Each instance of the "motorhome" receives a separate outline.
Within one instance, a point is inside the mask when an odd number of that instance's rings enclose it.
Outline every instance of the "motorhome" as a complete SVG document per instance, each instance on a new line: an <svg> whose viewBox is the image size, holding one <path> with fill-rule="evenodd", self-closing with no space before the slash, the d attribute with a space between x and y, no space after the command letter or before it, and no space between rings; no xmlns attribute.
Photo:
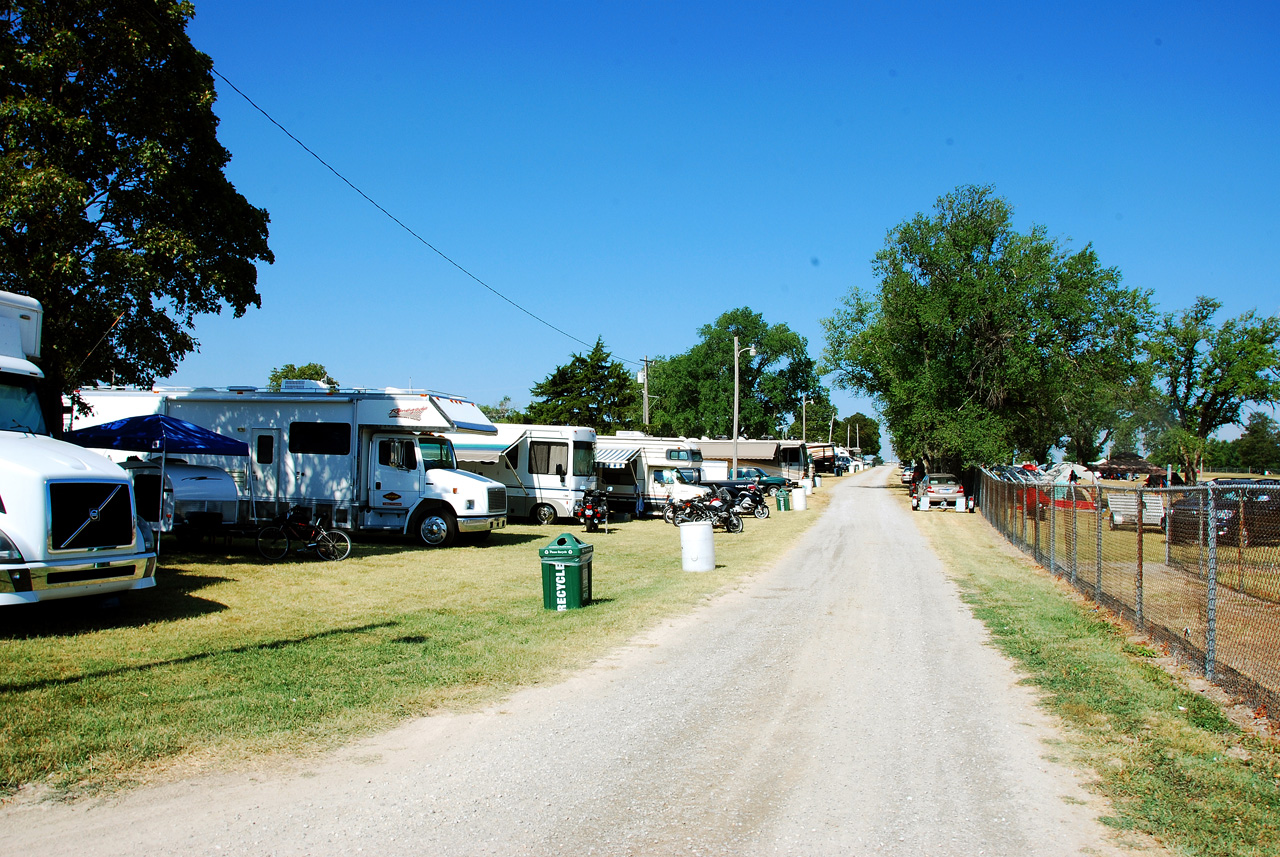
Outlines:
<svg viewBox="0 0 1280 857"><path fill-rule="evenodd" d="M660 513L669 499L680 500L710 494L709 489L695 484L681 473L682 469L699 468L703 460L697 442L684 438L663 438L651 437L641 432L620 431L613 435L597 436L596 470L602 486L612 489L610 504L622 508L634 503L637 514Z"/></svg>
<svg viewBox="0 0 1280 857"><path fill-rule="evenodd" d="M495 436L447 434L454 446L460 467L502 483L507 489L508 513L514 517L528 517L538 524L551 524L558 518L571 518L575 503L582 499L584 492L595 489L597 484L595 468L596 434L594 429L583 427L511 424L497 423Z"/></svg>
<svg viewBox="0 0 1280 857"><path fill-rule="evenodd" d="M740 440L736 443L736 454L739 466L752 466L759 467L771 476L778 476L794 481L812 475L807 450L807 444L801 441L753 440ZM731 461L735 454L735 443L731 440L699 440L698 444L704 458L710 460Z"/></svg>
<svg viewBox="0 0 1280 857"><path fill-rule="evenodd" d="M497 431L474 403L443 394L398 390L334 389L315 381L285 381L278 392L249 386L224 388L87 389L78 392L93 414L75 421L76 428L144 414L167 414L224 435L243 440L249 445L249 458L212 455L187 455L180 463L219 467L229 473L238 488L237 521L241 526L262 523L301 505L340 530L406 533L426 546L448 546L461 533L482 537L507 524L506 488L499 483L457 468L453 446L443 432L493 434Z"/></svg>
<svg viewBox="0 0 1280 857"><path fill-rule="evenodd" d="M0 291L0 606L153 588L156 556L153 530L137 516L129 477L122 468L99 454L50 437L35 387L44 374L32 361L39 359L43 311L39 302L25 296Z"/></svg>

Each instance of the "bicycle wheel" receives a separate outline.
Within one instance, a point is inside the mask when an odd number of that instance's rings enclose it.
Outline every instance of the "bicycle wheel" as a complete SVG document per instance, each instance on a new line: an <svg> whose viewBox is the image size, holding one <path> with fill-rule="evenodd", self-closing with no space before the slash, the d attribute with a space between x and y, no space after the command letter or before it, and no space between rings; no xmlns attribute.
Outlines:
<svg viewBox="0 0 1280 857"><path fill-rule="evenodd" d="M256 542L258 551L265 559L274 561L284 558L289 550L289 538L284 529L278 526L267 526L259 531Z"/></svg>
<svg viewBox="0 0 1280 857"><path fill-rule="evenodd" d="M351 542L348 536L342 531L323 531L318 537L316 543L316 551L322 559L332 561L342 560L349 556L351 549Z"/></svg>

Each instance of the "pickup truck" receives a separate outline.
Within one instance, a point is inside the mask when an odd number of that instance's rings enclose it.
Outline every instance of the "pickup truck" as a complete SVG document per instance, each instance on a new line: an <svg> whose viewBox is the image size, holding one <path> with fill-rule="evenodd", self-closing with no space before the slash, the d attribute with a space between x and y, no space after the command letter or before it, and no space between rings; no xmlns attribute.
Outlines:
<svg viewBox="0 0 1280 857"><path fill-rule="evenodd" d="M799 483L779 476L772 476L758 467L740 467L733 472L731 479L711 479L703 477L699 471L693 470L696 483L715 489L721 487L726 487L735 494L747 485L758 484L762 492L771 497L780 489L798 487Z"/></svg>

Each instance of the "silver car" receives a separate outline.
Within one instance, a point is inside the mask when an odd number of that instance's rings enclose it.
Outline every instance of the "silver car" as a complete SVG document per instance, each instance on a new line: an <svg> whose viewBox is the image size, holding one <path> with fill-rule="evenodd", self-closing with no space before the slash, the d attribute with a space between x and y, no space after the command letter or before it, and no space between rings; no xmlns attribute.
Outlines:
<svg viewBox="0 0 1280 857"><path fill-rule="evenodd" d="M949 506L956 511L966 511L966 500L964 488L952 473L933 473L924 475L917 485L915 494L912 499L912 507L918 511L928 511L936 505L945 509Z"/></svg>

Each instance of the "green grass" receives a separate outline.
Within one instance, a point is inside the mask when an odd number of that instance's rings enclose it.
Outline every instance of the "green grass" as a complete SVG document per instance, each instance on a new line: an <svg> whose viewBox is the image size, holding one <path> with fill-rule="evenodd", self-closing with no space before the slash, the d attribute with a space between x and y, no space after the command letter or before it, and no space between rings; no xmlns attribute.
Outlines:
<svg viewBox="0 0 1280 857"><path fill-rule="evenodd" d="M301 754L331 747L436 709L473 707L589 663L663 617L685 611L719 589L774 562L816 518L827 501L822 492L812 496L810 511L748 520L743 535L716 534L717 570L705 574L683 573L678 530L657 520L635 521L592 535L565 521L551 527L516 524L493 535L488 544L427 551L396 540L357 544L350 559L336 564L308 558L274 564L259 561L248 541L215 552L162 553L156 588L111 602L69 601L6 609L0 645L0 793L37 782L67 796L98 791L267 754ZM561 613L543 609L538 549L565 530L594 545L594 605Z"/></svg>
<svg viewBox="0 0 1280 857"><path fill-rule="evenodd" d="M1095 790L1111 800L1115 814L1103 820L1116 828L1149 834L1178 854L1259 857L1280 853L1280 753L1273 742L1238 730L1214 703L1182 687L1151 659L1156 653L1146 645L1131 643L1112 621L1044 572L998 545L999 535L971 516L920 516L919 525L951 569L965 599L988 628L995 645L1018 663L1028 682L1043 691L1045 706L1065 722L1076 762L1092 772Z"/></svg>

